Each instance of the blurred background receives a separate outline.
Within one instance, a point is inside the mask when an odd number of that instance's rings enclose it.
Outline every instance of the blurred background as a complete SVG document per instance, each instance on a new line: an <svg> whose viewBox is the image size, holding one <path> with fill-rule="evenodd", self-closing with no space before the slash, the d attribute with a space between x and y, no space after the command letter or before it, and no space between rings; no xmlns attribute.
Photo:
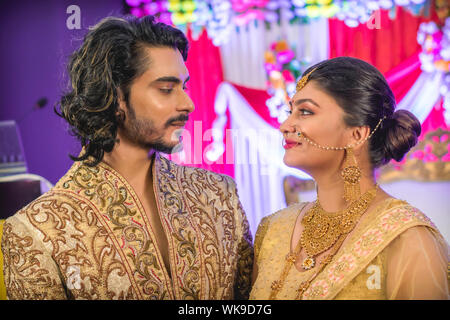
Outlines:
<svg viewBox="0 0 450 320"><path fill-rule="evenodd" d="M307 67L322 60L339 56L352 56L370 62L385 75L397 99L398 108L410 110L420 119L423 129L419 144L399 162L393 162L377 172L379 183L392 195L408 201L428 215L449 242L450 236L450 175L449 134L450 112L450 6L447 0L313 1L287 0L162 0L158 1L142 0L50 0L42 1L23 0L19 1L2 1L0 7L0 136L0 218L5 218L50 188L72 166L68 154L78 155L80 148L78 142L69 135L66 123L53 112L54 105L69 85L66 64L71 53L80 46L87 30L106 16L156 15L159 20L182 29L191 43L187 64L191 79L187 89L197 107L186 127L183 153L167 156L179 163L230 175L236 180L240 197L254 235L261 218L297 201L309 201L315 198L315 183L303 172L287 168L282 162L284 152L278 127L286 116L286 102L295 89L295 81Z"/></svg>

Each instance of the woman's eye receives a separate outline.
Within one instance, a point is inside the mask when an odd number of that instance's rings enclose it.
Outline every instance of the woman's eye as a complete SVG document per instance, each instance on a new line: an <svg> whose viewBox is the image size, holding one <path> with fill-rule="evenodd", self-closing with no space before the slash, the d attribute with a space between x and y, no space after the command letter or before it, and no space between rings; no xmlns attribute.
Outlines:
<svg viewBox="0 0 450 320"><path fill-rule="evenodd" d="M301 115L313 115L314 113L306 109L301 109L299 110Z"/></svg>

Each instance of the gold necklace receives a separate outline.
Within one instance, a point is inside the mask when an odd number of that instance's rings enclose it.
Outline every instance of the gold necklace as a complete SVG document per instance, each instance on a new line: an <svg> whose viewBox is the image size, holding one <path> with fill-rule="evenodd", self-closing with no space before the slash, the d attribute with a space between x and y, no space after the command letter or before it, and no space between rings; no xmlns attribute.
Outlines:
<svg viewBox="0 0 450 320"><path fill-rule="evenodd" d="M336 213L329 213L324 210L317 199L314 205L303 218L302 221L304 228L300 239L301 245L305 250L308 257L304 259L302 266L306 271L315 266L315 256L327 250L334 245L340 236L344 234L348 234L355 226L361 216L366 210L376 195L377 185L369 190L357 200L351 203L349 207Z"/></svg>
<svg viewBox="0 0 450 320"><path fill-rule="evenodd" d="M297 291L298 293L297 298L300 299L313 279L317 276L330 261L345 239L347 234L352 231L361 216L365 212L376 195L378 184L375 187L369 190L358 199L351 203L349 207L336 213L328 213L321 207L320 203L317 199L313 206L305 215L302 219L302 223L305 227L293 253L291 251L286 257L286 262L279 280L273 282L271 286L272 290L269 299L275 299L278 293L283 287L286 278L292 266L295 262L302 248L305 248L307 256L302 263L302 267L306 270L312 269L315 265L315 257L334 246L333 251L323 259L318 269L312 277L307 281L303 281Z"/></svg>

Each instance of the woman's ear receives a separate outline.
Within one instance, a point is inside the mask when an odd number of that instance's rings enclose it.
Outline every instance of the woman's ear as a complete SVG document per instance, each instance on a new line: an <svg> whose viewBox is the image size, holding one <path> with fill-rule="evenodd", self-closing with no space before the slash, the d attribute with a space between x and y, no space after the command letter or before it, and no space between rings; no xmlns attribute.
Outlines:
<svg viewBox="0 0 450 320"><path fill-rule="evenodd" d="M355 145L354 150L359 150L363 145L363 141L367 140L370 134L370 127L368 126L360 126L352 128L351 136L352 144Z"/></svg>

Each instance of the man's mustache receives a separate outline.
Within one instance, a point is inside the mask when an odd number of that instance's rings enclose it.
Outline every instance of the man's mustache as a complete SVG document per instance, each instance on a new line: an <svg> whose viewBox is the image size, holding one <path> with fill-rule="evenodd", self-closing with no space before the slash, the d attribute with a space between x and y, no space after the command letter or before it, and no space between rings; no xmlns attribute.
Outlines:
<svg viewBox="0 0 450 320"><path fill-rule="evenodd" d="M177 116L169 119L166 123L166 127L168 127L172 124L176 122L187 122L189 120L189 116L185 114L181 114Z"/></svg>

